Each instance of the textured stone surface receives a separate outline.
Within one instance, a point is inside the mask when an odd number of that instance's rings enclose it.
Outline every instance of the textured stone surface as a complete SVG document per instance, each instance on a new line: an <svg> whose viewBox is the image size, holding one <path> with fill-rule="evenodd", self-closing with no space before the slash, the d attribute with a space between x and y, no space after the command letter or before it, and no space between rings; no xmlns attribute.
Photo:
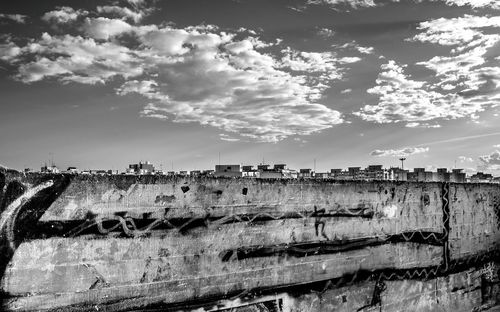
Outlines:
<svg viewBox="0 0 500 312"><path fill-rule="evenodd" d="M4 308L11 310L48 310L52 309L85 310L98 306L113 311L164 305L185 309L193 304L209 307L216 303L228 306L241 306L240 311L271 311L275 301L286 311L374 311L381 307L386 311L467 311L488 304L492 306L498 302L498 279L484 280L488 270L484 269L485 256L500 250L499 207L500 186L476 184L450 184L448 197L441 183L346 182L314 180L269 180L247 179L111 176L64 176L68 183L60 183L61 176L3 176L4 184L9 186L9 179L31 189L50 178L54 180L54 187L26 203L31 212L40 200L40 220L32 225L25 238L19 235L2 277L1 287L3 292L16 298L4 299ZM147 230L139 232L126 220L132 220ZM26 218L27 212L20 211L20 219ZM269 292L279 296L268 300ZM382 285L384 289L378 293L374 290ZM498 262L492 261L492 267L497 268ZM238 299L226 300L236 294ZM251 298L243 299L250 292Z"/></svg>

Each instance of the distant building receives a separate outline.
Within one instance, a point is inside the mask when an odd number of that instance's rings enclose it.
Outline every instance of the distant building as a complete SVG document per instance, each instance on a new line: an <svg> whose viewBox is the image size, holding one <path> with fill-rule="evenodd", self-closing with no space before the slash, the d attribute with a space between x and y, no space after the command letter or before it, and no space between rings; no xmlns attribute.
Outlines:
<svg viewBox="0 0 500 312"><path fill-rule="evenodd" d="M75 174L79 173L79 169L78 171L77 167L71 166L67 168L66 172L68 173Z"/></svg>
<svg viewBox="0 0 500 312"><path fill-rule="evenodd" d="M286 164L275 164L274 166L274 170L286 170Z"/></svg>
<svg viewBox="0 0 500 312"><path fill-rule="evenodd" d="M369 165L364 171L364 179L373 180L386 180L388 175L386 175L382 165Z"/></svg>
<svg viewBox="0 0 500 312"><path fill-rule="evenodd" d="M215 171L213 170L203 170L202 172L202 176L213 176Z"/></svg>
<svg viewBox="0 0 500 312"><path fill-rule="evenodd" d="M106 175L108 173L107 170L101 169L91 169L90 172L90 174L99 175Z"/></svg>
<svg viewBox="0 0 500 312"><path fill-rule="evenodd" d="M298 177L301 178L310 178L314 176L314 172L311 170L313 169L305 168L304 169L300 169L299 172Z"/></svg>
<svg viewBox="0 0 500 312"><path fill-rule="evenodd" d="M414 172L408 172L407 175L407 180L409 181L422 182L432 182L439 181L438 178L437 172L434 172L426 171L425 168L414 168Z"/></svg>
<svg viewBox="0 0 500 312"><path fill-rule="evenodd" d="M463 172L461 171L464 169L452 169L449 179L450 182L462 183L466 182L466 174Z"/></svg>
<svg viewBox="0 0 500 312"><path fill-rule="evenodd" d="M329 173L325 172L315 172L314 174L314 178L324 179L329 178Z"/></svg>
<svg viewBox="0 0 500 312"><path fill-rule="evenodd" d="M148 161L144 162L140 162L137 164L130 164L128 170L127 168L127 173L144 175L145 174L152 174L156 171L155 170L154 166Z"/></svg>
<svg viewBox="0 0 500 312"><path fill-rule="evenodd" d="M43 173L60 173L60 171L57 166L53 165L49 166L45 165L43 167L42 165L40 172Z"/></svg>
<svg viewBox="0 0 500 312"><path fill-rule="evenodd" d="M341 175L342 171L342 169L331 169L330 172L331 177L334 177L338 175Z"/></svg>
<svg viewBox="0 0 500 312"><path fill-rule="evenodd" d="M241 177L242 175L240 165L216 165L215 168L214 176L219 177Z"/></svg>
<svg viewBox="0 0 500 312"><path fill-rule="evenodd" d="M448 172L447 168L438 168L437 171L437 180L440 181L445 182L449 182L450 173Z"/></svg>
<svg viewBox="0 0 500 312"><path fill-rule="evenodd" d="M257 177L264 179L272 179L283 178L283 174L279 171L271 170L265 170L267 171L263 171L259 172L259 176Z"/></svg>
<svg viewBox="0 0 500 312"><path fill-rule="evenodd" d="M245 177L249 177L254 178L259 177L259 171L254 169L252 165L246 165L242 166L242 176Z"/></svg>
<svg viewBox="0 0 500 312"><path fill-rule="evenodd" d="M196 177L201 175L201 171L199 170L194 170L190 171L190 176L192 177Z"/></svg>
<svg viewBox="0 0 500 312"><path fill-rule="evenodd" d="M257 170L259 171L263 170L261 171L269 170L269 168L270 166L265 164L261 164L257 166Z"/></svg>
<svg viewBox="0 0 500 312"><path fill-rule="evenodd" d="M470 178L470 182L477 183L487 183L492 182L493 178L492 174L489 174L481 172L477 172L477 173L471 176Z"/></svg>
<svg viewBox="0 0 500 312"><path fill-rule="evenodd" d="M405 170L398 167L391 167L389 170L389 180L398 181L407 181L408 179L408 170Z"/></svg>

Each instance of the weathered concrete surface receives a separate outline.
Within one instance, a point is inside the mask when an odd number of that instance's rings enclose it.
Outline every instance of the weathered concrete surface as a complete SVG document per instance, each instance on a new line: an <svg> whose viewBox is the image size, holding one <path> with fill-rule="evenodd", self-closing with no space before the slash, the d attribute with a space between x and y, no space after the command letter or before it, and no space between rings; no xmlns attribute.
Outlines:
<svg viewBox="0 0 500 312"><path fill-rule="evenodd" d="M385 282L385 289L381 294L380 304L371 305L374 283L369 283L327 290L323 293L313 293L292 297L286 294L282 295L286 305L290 306L290 311L298 312L357 311L411 311L420 312L443 311L472 311L477 307L488 308L487 304L482 305L480 272L476 270L468 270L468 271L434 279L419 281L412 280L390 281Z"/></svg>
<svg viewBox="0 0 500 312"><path fill-rule="evenodd" d="M500 198L499 185L489 184L453 184L450 189L450 203L451 207L450 212L450 234L449 238L450 248L450 255L452 259L457 259L472 256L492 250L498 250L500 246Z"/></svg>
<svg viewBox="0 0 500 312"><path fill-rule="evenodd" d="M379 306L392 311L433 311L455 306L454 311L469 311L473 308L499 303L498 277L483 280L485 262L497 269L500 240L499 217L500 187L496 185L464 184L318 181L312 180L285 180L112 176L23 176L12 172L3 174L3 186L0 198L11 198L15 192L25 194L51 179L55 185L26 201L13 225L26 225L11 238L0 228L3 247L13 245L6 254L1 289L5 293L4 308L11 310L87 310L97 306L113 311L160 306L186 308L190 306L211 307L211 302L220 304L229 297L250 292L253 299L236 299L243 309L273 309L264 300L269 292L282 293L280 309L290 311L372 310ZM376 297L374 291L382 286L386 287ZM2 210L16 199L8 199Z"/></svg>

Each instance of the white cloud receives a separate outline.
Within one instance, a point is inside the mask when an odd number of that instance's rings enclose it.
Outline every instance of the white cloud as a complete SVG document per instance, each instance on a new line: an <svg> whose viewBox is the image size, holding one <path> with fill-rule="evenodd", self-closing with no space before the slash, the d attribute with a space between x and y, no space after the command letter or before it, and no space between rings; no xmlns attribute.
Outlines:
<svg viewBox="0 0 500 312"><path fill-rule="evenodd" d="M350 8L357 9L366 8L384 5L385 2L370 0L308 0L307 3L309 5L325 5L329 6L333 9L337 10L344 9L349 10ZM430 0L436 2L444 2L448 5L453 6L468 6L472 8L485 8L500 9L500 3L496 0ZM412 0L417 3L423 2L422 0ZM391 0L390 2L400 2L400 0Z"/></svg>
<svg viewBox="0 0 500 312"><path fill-rule="evenodd" d="M357 57L343 57L339 59L338 62L342 64L346 64L353 63L361 61L361 58Z"/></svg>
<svg viewBox="0 0 500 312"><path fill-rule="evenodd" d="M128 11L101 7L99 11L109 17L95 16L95 12L89 13L63 7L47 13L43 18L52 24L73 22L72 29L81 33L61 36L44 33L39 39L32 39L22 45L17 41L4 44L0 47L6 51L4 59L17 67L17 79L28 84L45 79L50 79L64 83L75 83L92 84L123 80L122 85L115 90L118 95L127 96L133 93L143 96L148 103L141 112L141 116L159 119L168 119L174 122L195 122L216 127L228 133L233 133L259 141L275 142L290 136L307 135L330 128L335 125L344 122L339 112L317 102L332 81L340 79L345 68L344 63L357 61L357 58L340 58L333 53L301 52L288 48L275 55L261 51L280 43L266 42L256 37L256 31L244 30L249 36L221 31L215 25L201 25L182 28L160 25L141 25L129 24L125 20L135 21ZM140 1L133 1L133 6L145 5ZM112 18L109 14L116 14L121 18ZM220 138L233 138L226 135Z"/></svg>
<svg viewBox="0 0 500 312"><path fill-rule="evenodd" d="M463 156L459 156L458 159L461 163L468 162L473 162L474 160L470 157Z"/></svg>
<svg viewBox="0 0 500 312"><path fill-rule="evenodd" d="M106 13L124 18L132 21L136 23L137 23L144 17L144 13L142 11L136 12L128 8L114 5L112 6L98 6L96 10L100 13Z"/></svg>
<svg viewBox="0 0 500 312"><path fill-rule="evenodd" d="M16 58L21 52L21 48L14 43L9 40L11 39L7 40L7 43L0 44L0 59L4 61L14 61Z"/></svg>
<svg viewBox="0 0 500 312"><path fill-rule="evenodd" d="M481 170L500 170L500 151L497 150L488 155L481 156L479 157L480 165L477 167Z"/></svg>
<svg viewBox="0 0 500 312"><path fill-rule="evenodd" d="M443 107L441 101L442 95L433 91L427 91L422 88L426 82L412 80L404 73L403 68L391 59L389 62L381 66L382 71L380 72L376 81L376 86L367 90L367 92L379 96L379 103L376 105L366 105L358 112L353 113L365 120L380 123L388 123L404 121L410 122L410 126L415 126L417 122L430 120L442 117L453 117L449 115L455 112L448 111L449 107Z"/></svg>
<svg viewBox="0 0 500 312"><path fill-rule="evenodd" d="M374 52L374 48L373 47L369 47L357 46L357 49L360 53L365 54L372 54Z"/></svg>
<svg viewBox="0 0 500 312"><path fill-rule="evenodd" d="M406 124L405 127L412 128L441 128L441 125L437 124L433 124L417 122L410 122Z"/></svg>
<svg viewBox="0 0 500 312"><path fill-rule="evenodd" d="M308 74L304 78L309 83L316 86L315 91L310 94L310 99L319 99L321 96L321 92L328 88L332 81L339 80L343 77L343 73L345 69L344 65L360 61L361 59L357 57L338 57L336 53L332 52L304 52L296 51L288 48L281 51L284 55L282 58L279 66L285 69L288 69L295 72L303 72Z"/></svg>
<svg viewBox="0 0 500 312"><path fill-rule="evenodd" d="M125 82L121 87L117 89L117 93L121 95L125 95L131 93L138 93L143 95L151 99L156 99L155 95L156 93L155 89L158 85L155 81L151 80L140 81L136 80L130 80Z"/></svg>
<svg viewBox="0 0 500 312"><path fill-rule="evenodd" d="M38 41L29 43L22 48L27 59L35 58L31 61L26 61L19 65L17 77L22 82L29 83L52 77L56 78L62 82L74 82L91 84L102 83L117 75L126 78L142 75L143 71L141 60L131 51L126 47L110 42L99 43L92 39L69 35L61 36L54 36L44 33Z"/></svg>
<svg viewBox="0 0 500 312"><path fill-rule="evenodd" d="M463 17L449 18L440 18L420 23L418 29L422 31L411 39L412 41L427 42L443 45L461 45L472 42L485 36L480 30L481 28L496 27L500 27L500 16L495 16L491 17L483 16L464 15Z"/></svg>
<svg viewBox="0 0 500 312"><path fill-rule="evenodd" d="M361 54L367 55L368 54L373 54L375 48L371 47L367 47L360 45L354 40L353 41L345 43L341 45L334 44L332 45L336 50L343 49L351 51L355 51Z"/></svg>
<svg viewBox="0 0 500 312"><path fill-rule="evenodd" d="M335 31L332 30L327 28L322 28L318 30L317 34L322 37L325 38L329 38L334 36L335 35Z"/></svg>
<svg viewBox="0 0 500 312"><path fill-rule="evenodd" d="M88 11L82 10L75 10L70 7L65 6L61 7L58 7L57 10L50 11L46 13L42 16L42 20L52 23L61 24L76 21L79 17L88 15Z"/></svg>
<svg viewBox="0 0 500 312"><path fill-rule="evenodd" d="M353 92L352 91L352 89L348 88L343 90L342 89L341 94L345 94Z"/></svg>
<svg viewBox="0 0 500 312"><path fill-rule="evenodd" d="M236 142L241 140L240 139L232 137L226 134L219 134L220 139L224 141L232 142Z"/></svg>
<svg viewBox="0 0 500 312"><path fill-rule="evenodd" d="M500 144L495 144L497 145L493 145L494 148L500 148Z"/></svg>
<svg viewBox="0 0 500 312"><path fill-rule="evenodd" d="M355 114L366 120L382 123L398 122L403 121L409 122L408 127L414 127L422 125L424 121L453 119L468 117L477 121L478 113L498 105L500 97L500 66L493 59L496 55L490 52L500 41L500 35L490 32L494 29L500 28L500 17L488 17L466 15L462 17L449 19L442 18L421 23L419 28L422 32L410 39L414 41L425 42L452 47L451 54L444 56L435 56L429 60L417 63L435 72L437 81L415 81L405 74L402 66L390 61L382 66L382 70L376 82L378 85L366 91L379 96L379 105L367 105Z"/></svg>
<svg viewBox="0 0 500 312"><path fill-rule="evenodd" d="M496 0L445 0L448 5L467 6L469 6L473 8L484 8L489 7L495 9L500 9L500 3Z"/></svg>
<svg viewBox="0 0 500 312"><path fill-rule="evenodd" d="M97 18L86 18L82 27L85 34L95 39L102 39L106 40L114 36L123 34L132 30L132 26L124 21L117 19L111 19L103 17L99 17Z"/></svg>
<svg viewBox="0 0 500 312"><path fill-rule="evenodd" d="M404 157L414 155L414 154L425 153L429 151L429 147L404 147L406 148L397 149L393 149L383 150L377 149L371 152L370 154L371 156L384 157L390 156L391 157Z"/></svg>
<svg viewBox="0 0 500 312"><path fill-rule="evenodd" d="M376 3L372 0L308 0L306 4L319 5L327 5L335 9L342 7L362 8L371 7L375 7Z"/></svg>
<svg viewBox="0 0 500 312"><path fill-rule="evenodd" d="M4 14L0 13L0 19L6 19L11 20L18 23L24 24L26 21L27 17L26 15L18 14Z"/></svg>

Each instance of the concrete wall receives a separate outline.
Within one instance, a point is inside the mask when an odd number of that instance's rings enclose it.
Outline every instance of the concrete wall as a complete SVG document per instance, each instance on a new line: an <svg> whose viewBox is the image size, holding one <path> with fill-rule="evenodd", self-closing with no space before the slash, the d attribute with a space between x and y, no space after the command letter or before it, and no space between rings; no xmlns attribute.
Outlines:
<svg viewBox="0 0 500 312"><path fill-rule="evenodd" d="M211 306L207 302L224 302L228 296L237 296L239 305L270 310L263 302L268 293L282 293L280 310L296 311L352 311L362 308L368 311L376 306L384 306L384 311L431 311L456 305L455 311L465 311L498 300L498 277L482 280L484 265L497 269L500 237L498 204L500 189L497 185L472 184L410 183L307 180L286 180L111 176L65 176L69 183L55 183L51 190L55 196L43 196L42 213L29 234L19 237L0 284L3 292L16 298L3 300L5 309L38 310L61 308L71 310L86 310L96 305L115 311L156 306L177 306L183 309L193 305ZM50 178L58 180L62 176L13 176L5 179L16 180L29 189ZM381 285L383 280L384 290L374 297L374 290ZM246 305L240 296L246 293L252 293ZM131 222L144 230L135 230ZM41 201L41 196L27 203ZM465 278L460 286L452 286ZM423 308L410 310L413 305ZM471 289L457 293L457 289Z"/></svg>

